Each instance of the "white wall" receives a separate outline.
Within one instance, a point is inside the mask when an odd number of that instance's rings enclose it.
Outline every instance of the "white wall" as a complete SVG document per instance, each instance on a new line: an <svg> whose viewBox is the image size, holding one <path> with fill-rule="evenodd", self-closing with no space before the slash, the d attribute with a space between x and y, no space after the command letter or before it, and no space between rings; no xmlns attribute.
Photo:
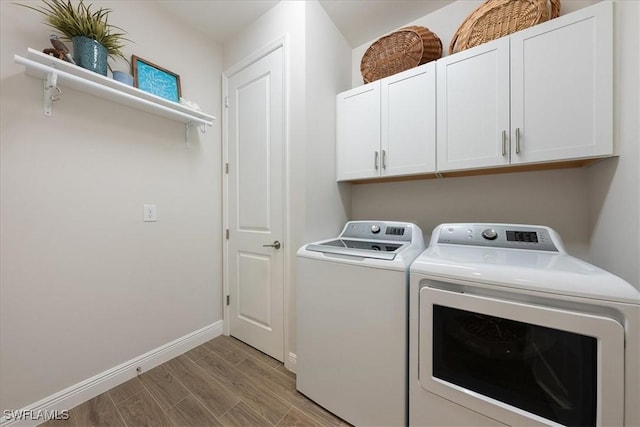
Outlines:
<svg viewBox="0 0 640 427"><path fill-rule="evenodd" d="M640 46L640 6L639 2L621 1L615 3L614 14L614 37L615 49L614 76L614 137L619 147L619 158L609 159L588 168L590 239L590 260L601 267L613 272L640 288L640 195L638 191L640 187L640 108L639 104Z"/></svg>
<svg viewBox="0 0 640 427"><path fill-rule="evenodd" d="M638 2L617 1L615 5L615 60L614 139L619 148L620 158L611 158L581 169L534 172L475 177L466 177L398 183L352 185L352 219L379 218L417 222L428 235L434 226L442 222L465 221L493 221L542 224L555 228L563 238L568 249L572 254L587 260L619 276L640 288L640 205L637 188L640 184L638 154L639 131L638 82ZM476 7L477 2L459 1L406 25L423 25L435 31L441 38L446 51L450 38L466 15ZM362 81L359 70L360 58L374 40L352 50L352 84L357 87ZM591 0L562 1L562 15L598 2Z"/></svg>
<svg viewBox="0 0 640 427"><path fill-rule="evenodd" d="M306 141L305 233L303 243L329 238L337 235L351 215L351 185L347 183L336 184L336 94L348 88L350 84L350 67L351 49L318 1L306 1L306 110L307 114ZM291 323L290 351L296 352L296 321ZM296 319L296 286L293 285L290 311L292 319Z"/></svg>
<svg viewBox="0 0 640 427"><path fill-rule="evenodd" d="M587 189L584 169L533 172L438 179L379 184L353 185L353 219L374 219L379 218L417 223L422 229L427 241L433 228L443 222L492 222L548 225L560 233L569 251L585 259L588 253L588 224L585 209L587 205Z"/></svg>
<svg viewBox="0 0 640 427"><path fill-rule="evenodd" d="M1 95L0 100L1 196L0 409L18 409L221 319L221 146L219 121L204 134L193 135L190 149L185 149L184 125L64 88L61 101L54 103L52 118L42 115L42 81L25 75L23 67L13 63L13 54L26 52L27 47L46 48L51 30L40 22L41 15L3 0L0 4ZM148 1L91 2L113 8L110 22L124 28L135 43L127 45L126 56L134 53L181 75L183 96L198 103L207 112L220 118L221 49L192 31L175 23L170 16ZM157 203L159 222L142 223L142 208L145 203Z"/></svg>
<svg viewBox="0 0 640 427"><path fill-rule="evenodd" d="M350 88L350 68L351 48L317 1L306 1L306 108L307 112L306 141L306 209L305 242L315 241L336 236L350 216L350 193L351 185L346 183L336 184L336 94Z"/></svg>

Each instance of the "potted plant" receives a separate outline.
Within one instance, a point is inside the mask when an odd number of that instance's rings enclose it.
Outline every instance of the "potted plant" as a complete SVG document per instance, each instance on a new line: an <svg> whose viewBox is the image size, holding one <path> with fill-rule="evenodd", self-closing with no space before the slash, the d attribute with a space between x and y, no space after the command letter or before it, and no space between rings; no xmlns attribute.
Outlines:
<svg viewBox="0 0 640 427"><path fill-rule="evenodd" d="M94 11L91 5L86 5L82 0L74 7L70 0L42 0L43 5L37 7L21 4L20 5L36 11L44 15L44 22L49 26L62 33L64 39L72 41L74 59L77 65L105 75L107 74L107 57L119 57L128 62L121 50L124 46L123 41L130 41L125 38L126 33L121 28L108 23L108 18L111 10L107 8L99 8Z"/></svg>

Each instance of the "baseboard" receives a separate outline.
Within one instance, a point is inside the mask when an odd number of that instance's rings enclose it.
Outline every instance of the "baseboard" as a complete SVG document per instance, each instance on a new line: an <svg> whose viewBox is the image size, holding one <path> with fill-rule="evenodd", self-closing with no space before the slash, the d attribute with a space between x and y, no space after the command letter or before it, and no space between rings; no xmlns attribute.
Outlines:
<svg viewBox="0 0 640 427"><path fill-rule="evenodd" d="M138 374L137 369L141 368L141 372L145 372L218 336L223 334L223 321L221 320L184 336L110 369L25 407L16 412L30 415L35 418L39 414L49 414L70 409L108 390L133 378ZM0 423L0 427L17 426L35 426L42 423L45 419L33 420L17 420L9 414L4 413Z"/></svg>
<svg viewBox="0 0 640 427"><path fill-rule="evenodd" d="M287 360L285 363L285 367L291 371L295 373L298 371L296 371L297 365L297 358L296 354L289 352Z"/></svg>

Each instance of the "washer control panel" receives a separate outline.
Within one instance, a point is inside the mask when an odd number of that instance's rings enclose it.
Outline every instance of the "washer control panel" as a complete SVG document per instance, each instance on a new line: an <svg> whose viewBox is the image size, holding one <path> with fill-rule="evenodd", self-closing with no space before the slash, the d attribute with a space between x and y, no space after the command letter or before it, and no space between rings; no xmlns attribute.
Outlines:
<svg viewBox="0 0 640 427"><path fill-rule="evenodd" d="M559 252L558 246L563 244L557 245L548 227L511 224L442 224L439 228L439 234L437 243L462 245L496 247L503 248L537 250Z"/></svg>
<svg viewBox="0 0 640 427"><path fill-rule="evenodd" d="M493 240L497 239L497 232L492 228L488 228L482 231L482 237L488 240Z"/></svg>
<svg viewBox="0 0 640 427"><path fill-rule="evenodd" d="M353 238L364 239L381 240L411 242L413 235L413 225L408 223L404 223L388 221L351 221L346 224L339 238Z"/></svg>

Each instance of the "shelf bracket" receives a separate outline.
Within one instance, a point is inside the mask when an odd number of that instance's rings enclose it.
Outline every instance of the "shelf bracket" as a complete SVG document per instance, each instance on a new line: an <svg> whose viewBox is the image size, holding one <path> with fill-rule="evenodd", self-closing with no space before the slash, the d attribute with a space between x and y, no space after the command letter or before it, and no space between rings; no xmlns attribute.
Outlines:
<svg viewBox="0 0 640 427"><path fill-rule="evenodd" d="M185 122L185 148L188 149L191 147L189 139L191 132L191 126L192 126L191 122L187 122L186 124Z"/></svg>
<svg viewBox="0 0 640 427"><path fill-rule="evenodd" d="M185 148L190 148L190 144L189 140L191 133L191 129L194 128L199 128L202 134L206 133L206 124L202 123L203 124L199 124L194 122L188 122L186 123L185 124Z"/></svg>
<svg viewBox="0 0 640 427"><path fill-rule="evenodd" d="M57 82L58 74L54 72L48 73L44 82L44 91L43 100L44 112L45 116L52 116L52 103L59 100L62 92L61 89L57 86Z"/></svg>

